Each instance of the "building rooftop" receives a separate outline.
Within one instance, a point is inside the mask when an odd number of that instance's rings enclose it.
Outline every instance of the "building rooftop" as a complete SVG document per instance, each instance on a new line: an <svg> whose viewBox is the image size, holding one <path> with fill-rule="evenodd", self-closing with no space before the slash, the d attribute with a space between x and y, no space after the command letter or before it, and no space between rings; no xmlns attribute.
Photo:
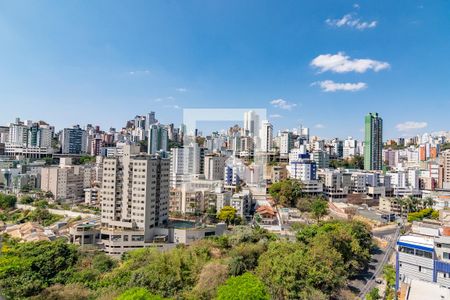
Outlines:
<svg viewBox="0 0 450 300"><path fill-rule="evenodd" d="M434 249L434 239L432 238L428 238L423 236L413 235L405 235L400 237L398 241L399 242L401 242L411 244L428 248L433 249Z"/></svg>
<svg viewBox="0 0 450 300"><path fill-rule="evenodd" d="M435 283L422 281L420 280L412 279L407 286L406 293L399 299L411 300L434 299L443 299L447 300L450 299L450 290L446 288L442 287Z"/></svg>

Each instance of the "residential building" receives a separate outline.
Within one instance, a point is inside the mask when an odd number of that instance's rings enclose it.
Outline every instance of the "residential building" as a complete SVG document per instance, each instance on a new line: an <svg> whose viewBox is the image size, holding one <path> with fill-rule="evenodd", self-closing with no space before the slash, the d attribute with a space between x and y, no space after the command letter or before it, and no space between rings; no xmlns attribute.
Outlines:
<svg viewBox="0 0 450 300"><path fill-rule="evenodd" d="M79 154L86 153L87 134L85 130L84 130L78 125L76 125L71 128L66 128L62 130L61 137L61 152L64 154Z"/></svg>
<svg viewBox="0 0 450 300"><path fill-rule="evenodd" d="M414 222L412 226L412 231L410 234L401 236L397 242L396 272L397 274L396 285L398 291L402 283L408 283L412 280L417 280L436 284L436 287L450 288L450 227L443 226L438 222Z"/></svg>
<svg viewBox="0 0 450 300"><path fill-rule="evenodd" d="M450 189L450 150L446 150L446 151L441 152L440 157L443 170L442 177L442 187L445 189Z"/></svg>
<svg viewBox="0 0 450 300"><path fill-rule="evenodd" d="M364 156L364 166L365 170L382 170L382 159L383 137L383 121L381 117L379 117L378 113L369 113L365 118L365 133Z"/></svg>
<svg viewBox="0 0 450 300"><path fill-rule="evenodd" d="M84 189L90 187L85 184L85 166L73 165L71 158L61 158L59 166L42 167L41 172L41 190L51 192L55 200L61 200L66 202L81 201L84 199Z"/></svg>
<svg viewBox="0 0 450 300"><path fill-rule="evenodd" d="M238 193L233 194L230 200L230 205L235 208L237 212L235 213L243 219L249 216L251 212L253 201L252 195L249 189L244 189Z"/></svg>
<svg viewBox="0 0 450 300"><path fill-rule="evenodd" d="M224 170L226 163L226 161L228 157L222 155L216 154L208 154L210 155L205 155L204 162L204 174L206 179L209 180L223 180L224 178Z"/></svg>
<svg viewBox="0 0 450 300"><path fill-rule="evenodd" d="M293 147L292 133L288 131L284 131L280 133L279 138L279 151L280 155L284 156L288 156L289 153Z"/></svg>
<svg viewBox="0 0 450 300"><path fill-rule="evenodd" d="M273 127L271 123L269 121L265 120L262 124L260 135L261 145L261 151L264 152L268 152L272 151L273 145Z"/></svg>
<svg viewBox="0 0 450 300"><path fill-rule="evenodd" d="M202 169L201 156L202 158L201 150L197 143L193 143L189 145L186 145L182 148L173 148L171 152L170 165L170 179L171 187L175 188L181 186L184 182L188 182L192 177L196 175L201 174Z"/></svg>
<svg viewBox="0 0 450 300"><path fill-rule="evenodd" d="M122 156L107 158L103 159L103 181L101 191L101 207L102 241L105 251L111 254L115 254L135 248L143 247L145 243L151 243L157 235L156 227L166 226L168 219L169 193L169 178L170 164L169 160L160 157L140 154L138 146L126 145Z"/></svg>
<svg viewBox="0 0 450 300"><path fill-rule="evenodd" d="M311 154L311 159L316 162L317 168L322 169L324 169L329 168L330 160L330 156L326 151L322 150L314 150Z"/></svg>
<svg viewBox="0 0 450 300"><path fill-rule="evenodd" d="M5 146L5 154L9 156L21 156L29 158L39 158L45 156L51 155L53 152L51 145L54 129L45 122L41 121L34 123L28 120L26 124L17 118L15 122L10 124L7 142Z"/></svg>
<svg viewBox="0 0 450 300"><path fill-rule="evenodd" d="M244 115L244 132L246 136L255 137L257 137L259 133L260 127L260 121L259 116L255 111L251 110L252 111L245 112Z"/></svg>
<svg viewBox="0 0 450 300"><path fill-rule="evenodd" d="M151 124L153 125L149 125L148 134L149 132L148 141L148 154L155 154L159 151L167 152L168 148L168 133L167 128L159 124Z"/></svg>
<svg viewBox="0 0 450 300"><path fill-rule="evenodd" d="M303 154L298 151L292 151L289 156L289 164L287 167L288 173L290 178L298 179L303 182L304 181L317 180L317 163L310 159L310 154Z"/></svg>

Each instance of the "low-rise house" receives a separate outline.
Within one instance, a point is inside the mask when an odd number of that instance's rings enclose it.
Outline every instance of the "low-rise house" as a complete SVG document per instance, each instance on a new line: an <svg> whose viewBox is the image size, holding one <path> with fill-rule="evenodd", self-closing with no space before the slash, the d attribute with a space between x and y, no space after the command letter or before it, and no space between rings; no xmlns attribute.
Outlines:
<svg viewBox="0 0 450 300"><path fill-rule="evenodd" d="M40 225L36 223L29 222L21 224L13 225L6 228L4 232L5 233L14 238L17 238L24 242L43 241L49 241L55 238L54 233L48 230L46 230Z"/></svg>

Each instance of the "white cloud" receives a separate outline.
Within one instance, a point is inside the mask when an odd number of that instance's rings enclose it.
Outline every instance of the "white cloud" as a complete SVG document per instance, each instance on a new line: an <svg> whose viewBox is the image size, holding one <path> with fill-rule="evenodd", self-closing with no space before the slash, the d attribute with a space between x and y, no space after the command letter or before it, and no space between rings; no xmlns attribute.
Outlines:
<svg viewBox="0 0 450 300"><path fill-rule="evenodd" d="M312 85L317 85L325 92L347 91L349 91L353 92L362 90L366 88L367 88L367 84L363 82L351 83L337 83L331 80L324 80L326 81L321 81L313 83Z"/></svg>
<svg viewBox="0 0 450 300"><path fill-rule="evenodd" d="M271 101L270 100L270 105L271 104L275 107L286 110L290 110L298 105L294 103L291 103L282 99L275 99Z"/></svg>
<svg viewBox="0 0 450 300"><path fill-rule="evenodd" d="M356 4L353 4L353 8L358 9L360 8L360 5L358 3L354 3Z"/></svg>
<svg viewBox="0 0 450 300"><path fill-rule="evenodd" d="M166 105L163 107L167 108L176 109L180 109L182 108L178 105Z"/></svg>
<svg viewBox="0 0 450 300"><path fill-rule="evenodd" d="M163 102L175 100L175 98L171 96L166 96L168 97L162 97L154 99L154 102Z"/></svg>
<svg viewBox="0 0 450 300"><path fill-rule="evenodd" d="M328 19L324 22L328 25L334 27L341 27L346 26L351 28L355 28L359 30L363 30L367 29L374 28L377 26L377 21L362 21L358 18L356 18L351 14L347 14L342 17L343 18L337 19Z"/></svg>
<svg viewBox="0 0 450 300"><path fill-rule="evenodd" d="M408 122L401 123L396 125L397 130L400 131L408 131L426 128L428 125L428 123L427 122L423 122L407 121Z"/></svg>
<svg viewBox="0 0 450 300"><path fill-rule="evenodd" d="M176 91L181 93L189 91L185 88L180 87L182 88L177 88Z"/></svg>
<svg viewBox="0 0 450 300"><path fill-rule="evenodd" d="M142 70L133 70L128 72L128 74L132 76L135 75L146 75L150 74L150 71L146 69Z"/></svg>
<svg viewBox="0 0 450 300"><path fill-rule="evenodd" d="M355 72L359 73L363 73L367 71L372 69L376 72L386 69L390 67L389 63L370 59L352 59L343 52L339 52L336 54L323 54L318 56L312 60L310 64L311 66L319 69L319 72L323 72L330 71L337 73Z"/></svg>
<svg viewBox="0 0 450 300"><path fill-rule="evenodd" d="M317 129L321 129L325 128L325 125L324 125L320 123L316 124L314 127Z"/></svg>
<svg viewBox="0 0 450 300"><path fill-rule="evenodd" d="M276 118L282 118L282 115L278 114L273 114L269 115L269 118L273 119Z"/></svg>

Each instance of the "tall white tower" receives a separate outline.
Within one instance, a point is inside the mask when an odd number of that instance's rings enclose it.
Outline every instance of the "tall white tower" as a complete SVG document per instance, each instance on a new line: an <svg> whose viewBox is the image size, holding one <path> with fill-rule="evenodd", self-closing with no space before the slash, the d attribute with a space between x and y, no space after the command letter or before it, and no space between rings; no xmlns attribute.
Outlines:
<svg viewBox="0 0 450 300"><path fill-rule="evenodd" d="M244 127L245 135L247 135L253 137L257 136L260 125L259 115L255 113L255 111L251 110L249 111L244 113Z"/></svg>
<svg viewBox="0 0 450 300"><path fill-rule="evenodd" d="M273 136L273 127L271 123L266 120L262 122L261 130L260 130L261 150L263 152L269 152L272 150Z"/></svg>

